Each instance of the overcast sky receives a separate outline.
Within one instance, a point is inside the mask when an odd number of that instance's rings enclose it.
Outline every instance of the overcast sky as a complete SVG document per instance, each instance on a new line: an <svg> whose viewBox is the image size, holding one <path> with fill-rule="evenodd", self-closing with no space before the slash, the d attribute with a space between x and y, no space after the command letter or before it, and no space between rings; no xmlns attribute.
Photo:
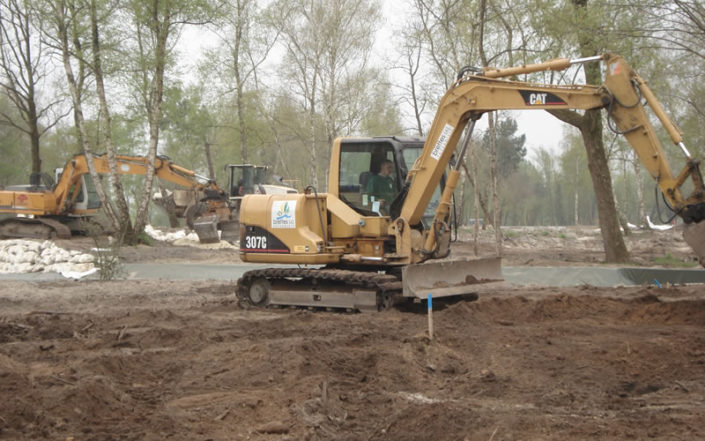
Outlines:
<svg viewBox="0 0 705 441"><path fill-rule="evenodd" d="M536 150L540 147L547 148L558 156L560 152L559 145L567 126L546 112L533 110L535 111L519 111L511 112L512 117L518 121L518 132L526 135L527 139L526 144L528 152L528 158L532 159ZM382 0L383 21L375 41L374 52L374 59L376 63L390 66L390 75L395 82L403 82L406 78L395 76L391 67L394 59L398 56L395 46L394 31L403 28L408 11L404 6L405 2L397 0ZM191 77L195 77L195 69L202 56L204 49L217 45L217 38L195 27L187 27L182 34L177 47L182 54L179 58L185 82ZM486 116L478 122L476 131L486 130ZM405 125L412 124L410 119Z"/></svg>

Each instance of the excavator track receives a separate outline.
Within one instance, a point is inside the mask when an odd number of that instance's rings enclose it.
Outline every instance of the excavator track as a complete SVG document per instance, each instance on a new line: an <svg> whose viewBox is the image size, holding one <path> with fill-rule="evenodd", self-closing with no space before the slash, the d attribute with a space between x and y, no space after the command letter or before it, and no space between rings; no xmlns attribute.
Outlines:
<svg viewBox="0 0 705 441"><path fill-rule="evenodd" d="M71 239L71 231L68 226L57 220L45 217L29 218L8 218L0 221L0 239L5 238L25 238L48 239L56 238L67 239Z"/></svg>
<svg viewBox="0 0 705 441"><path fill-rule="evenodd" d="M349 311L378 311L392 307L401 296L402 284L397 276L382 273L336 269L283 268L269 268L246 272L237 282L237 296L243 306L265 307L275 305L338 309Z"/></svg>

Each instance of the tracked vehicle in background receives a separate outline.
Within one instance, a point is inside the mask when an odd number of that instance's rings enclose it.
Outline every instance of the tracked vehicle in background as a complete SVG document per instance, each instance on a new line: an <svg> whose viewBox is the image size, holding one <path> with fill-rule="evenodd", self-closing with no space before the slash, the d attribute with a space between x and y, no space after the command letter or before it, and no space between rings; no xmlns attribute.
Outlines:
<svg viewBox="0 0 705 441"><path fill-rule="evenodd" d="M101 203L89 178L88 159L84 154L77 154L71 158L63 168L58 170L56 182L49 176L34 176L30 185L8 186L0 191L0 213L8 213L10 217L0 220L0 238L25 237L46 239L53 238L70 238L72 234L84 234L101 226L92 220L99 214ZM157 156L154 163L154 177L179 186L172 194L178 216L185 217L197 234L201 242L215 242L219 240L218 230L222 230L225 237L229 235L236 241L238 236L237 218L232 215L227 195L215 182L192 171L175 164L164 156ZM145 175L150 167L146 157L117 155L117 172L126 175ZM107 155L92 155L92 162L99 174L110 173Z"/></svg>

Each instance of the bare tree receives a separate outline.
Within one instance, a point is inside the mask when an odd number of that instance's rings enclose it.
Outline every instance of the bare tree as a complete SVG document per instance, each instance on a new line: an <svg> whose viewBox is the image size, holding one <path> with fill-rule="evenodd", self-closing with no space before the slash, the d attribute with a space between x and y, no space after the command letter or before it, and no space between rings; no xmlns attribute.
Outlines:
<svg viewBox="0 0 705 441"><path fill-rule="evenodd" d="M109 170L108 178L112 189L117 213L119 231L131 234L132 228L128 206L121 178L117 168L116 153L112 133L112 121L105 90L105 81L103 67L103 55L99 24L98 9L95 0L90 0L89 10L90 20L90 37L92 52L92 67L99 104L100 114L103 124L102 134L108 160ZM108 8L104 14L109 15L115 10L107 3Z"/></svg>
<svg viewBox="0 0 705 441"><path fill-rule="evenodd" d="M550 113L559 119L577 128L581 133L587 154L588 164L597 203L600 228L606 255L606 260L611 263L626 262L629 256L620 228L615 200L613 196L612 183L607 155L603 138L603 127L601 110L588 110L581 114L575 111L565 110L549 110ZM578 43L580 55L584 57L595 55L597 43L595 40L596 36L593 30L583 28L578 30ZM588 84L602 84L600 65L592 63L585 66L585 77ZM575 10L575 17L584 17L588 6L588 0L571 0Z"/></svg>
<svg viewBox="0 0 705 441"><path fill-rule="evenodd" d="M215 73L226 85L226 93L234 93L239 141L240 158L243 163L248 162L248 128L246 120L246 116L249 110L244 98L250 88L257 90L258 83L254 81L257 71L267 59L278 37L278 33L275 26L270 23L269 15L273 12L260 9L256 0L226 0L223 15L216 23L215 30L221 40L221 49L216 53L215 62L211 64ZM286 14L286 10L280 12Z"/></svg>
<svg viewBox="0 0 705 441"><path fill-rule="evenodd" d="M371 51L373 35L379 18L379 4L374 0L297 0L279 8L287 14L282 13L276 25L281 33L285 51L284 63L281 70L286 91L292 91L301 98L300 103L306 115L306 128L305 141L308 145L311 167L311 179L314 186L319 187L318 169L325 161L320 160L318 151L321 141L325 141L325 160L328 148L334 138L349 131L354 125L354 121L359 121L364 110L359 97L370 84L367 64ZM321 130L325 135L319 137Z"/></svg>
<svg viewBox="0 0 705 441"><path fill-rule="evenodd" d="M96 191L105 211L113 227L120 228L120 221L103 187L100 183L100 178L92 160L92 147L84 115L84 87L86 76L87 65L83 50L84 44L82 40L85 23L86 11L78 2L71 0L56 0L43 5L47 8L44 12L51 22L52 26L45 36L53 42L60 52L69 91L72 100L74 119L77 133L77 137L86 157L90 175L95 185Z"/></svg>
<svg viewBox="0 0 705 441"><path fill-rule="evenodd" d="M285 49L284 64L286 91L293 89L301 99L302 109L305 113L306 123L306 134L301 133L302 141L307 144L311 163L311 182L315 188L319 187L318 171L320 166L318 155L318 140L316 134L317 113L319 101L319 89L320 71L322 67L323 44L320 29L321 17L326 12L323 4L316 0L310 2L302 0L289 4L289 8L282 6L281 11L288 11L280 15L277 25L282 34Z"/></svg>
<svg viewBox="0 0 705 441"><path fill-rule="evenodd" d="M413 131L420 136L424 136L424 131L422 119L429 98L422 85L424 81L420 78L425 74L421 70L421 59L424 51L422 30L415 27L413 23L411 28L406 28L402 30L401 45L401 65L398 69L402 70L408 79L407 85L401 87L402 102L408 104L412 109L414 121L414 126Z"/></svg>
<svg viewBox="0 0 705 441"><path fill-rule="evenodd" d="M29 0L6 0L0 3L0 86L17 110L18 120L8 112L0 112L0 122L14 127L29 137L31 147L32 173L41 173L40 138L63 118L69 112L61 113L57 111L62 99L54 99L44 104L41 95L42 87L46 87L50 77L51 69L49 65L48 47L43 44L41 37L42 22L40 14L34 13Z"/></svg>
<svg viewBox="0 0 705 441"><path fill-rule="evenodd" d="M170 60L169 56L183 26L189 24L204 24L210 20L211 6L206 1L172 0L154 0L147 2L139 0L131 0L127 7L127 18L130 22L129 32L134 36L133 82L139 101L146 115L149 141L146 157L149 165L137 206L134 227L135 237L127 238L134 241L147 223L148 205L151 199L154 177L154 162L159 146L165 78Z"/></svg>
<svg viewBox="0 0 705 441"><path fill-rule="evenodd" d="M491 167L490 168L492 194L493 198L493 217L492 222L495 233L495 246L497 255L502 256L502 240L499 209L500 205L499 200L498 184L497 149L496 141L497 141L495 126L495 112L490 112L488 115L490 154ZM489 62L485 50L485 32L487 25L487 0L481 0L479 14L479 53L483 66L488 66Z"/></svg>

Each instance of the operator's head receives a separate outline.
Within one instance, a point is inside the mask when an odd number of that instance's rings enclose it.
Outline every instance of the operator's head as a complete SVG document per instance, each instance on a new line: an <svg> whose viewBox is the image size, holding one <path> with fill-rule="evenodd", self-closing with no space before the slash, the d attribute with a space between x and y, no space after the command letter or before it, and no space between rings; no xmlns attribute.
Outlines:
<svg viewBox="0 0 705 441"><path fill-rule="evenodd" d="M388 176L391 174L393 165L392 161L386 159L381 162L380 166L380 170L379 174L383 176Z"/></svg>

